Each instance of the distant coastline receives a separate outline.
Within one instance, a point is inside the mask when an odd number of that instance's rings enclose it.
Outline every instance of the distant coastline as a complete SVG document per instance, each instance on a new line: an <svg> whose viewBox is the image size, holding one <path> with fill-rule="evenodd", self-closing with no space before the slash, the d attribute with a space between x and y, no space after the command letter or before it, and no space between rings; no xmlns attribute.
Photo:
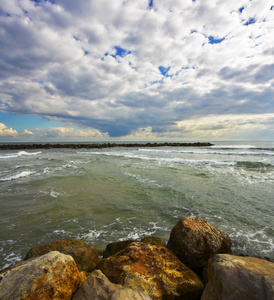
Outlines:
<svg viewBox="0 0 274 300"><path fill-rule="evenodd" d="M183 143L173 142L175 143L104 143L100 144L100 143L85 144L79 143L81 144L59 144L61 143L55 144L40 144L42 143L36 144L8 144L0 145L0 150L20 150L41 149L56 149L61 148L82 149L80 148L91 149L111 148L116 147L163 147L167 146L174 147L202 147L211 146L215 145L208 142Z"/></svg>

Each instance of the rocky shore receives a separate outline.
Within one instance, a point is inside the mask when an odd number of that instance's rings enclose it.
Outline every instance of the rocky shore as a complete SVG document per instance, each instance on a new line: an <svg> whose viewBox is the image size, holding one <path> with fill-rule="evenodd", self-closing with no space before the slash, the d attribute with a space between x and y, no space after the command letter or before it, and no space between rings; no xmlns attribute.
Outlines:
<svg viewBox="0 0 274 300"><path fill-rule="evenodd" d="M166 146L177 147L198 147L213 146L213 144L206 142L198 143L106 143L98 144L100 143L84 144L14 144L0 145L0 150L25 150L48 149L65 148L68 149L100 149L104 148L123 147L162 147Z"/></svg>
<svg viewBox="0 0 274 300"><path fill-rule="evenodd" d="M100 255L95 247L77 239L59 240L33 248L27 253L24 261L0 271L0 300L23 299L61 299L84 300L121 300L125 299L142 300L156 299L215 300L225 299L238 300L274 300L274 263L259 258L236 256L231 254L231 241L228 235L210 224L205 219L188 217L180 219L170 233L170 237L167 243L158 237L145 237L139 241L133 240L121 241L110 243Z"/></svg>

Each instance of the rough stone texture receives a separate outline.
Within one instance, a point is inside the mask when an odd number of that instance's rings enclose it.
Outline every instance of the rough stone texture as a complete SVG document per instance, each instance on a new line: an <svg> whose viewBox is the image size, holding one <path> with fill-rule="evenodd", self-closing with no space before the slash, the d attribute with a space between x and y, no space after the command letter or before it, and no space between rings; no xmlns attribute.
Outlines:
<svg viewBox="0 0 274 300"><path fill-rule="evenodd" d="M261 259L250 257L242 257L225 254L218 254L209 260L204 272L207 272L208 282L204 290L201 300L241 300L245 299L252 300L274 300L274 263L269 262Z"/></svg>
<svg viewBox="0 0 274 300"><path fill-rule="evenodd" d="M96 266L108 277L110 281L117 284L121 284L125 287L145 291L153 299L175 299L181 297L177 299L199 299L203 289L203 284L195 273L178 260L178 259L171 251L164 247L146 244L139 242L132 243L115 255L102 260Z"/></svg>
<svg viewBox="0 0 274 300"><path fill-rule="evenodd" d="M62 254L56 251L54 251L40 257L27 261L23 264L9 270L2 274L2 279L0 283L0 299L7 300L22 300L26 299L30 300L45 299L70 299L72 295L86 279L84 272L79 272L75 262L71 256Z"/></svg>
<svg viewBox="0 0 274 300"><path fill-rule="evenodd" d="M110 282L106 276L99 270L94 270L88 277L86 281L82 285L78 291L74 294L73 300L120 300L124 299L141 300L149 300L151 299L147 294L127 288L123 288L123 286L118 284L114 284Z"/></svg>
<svg viewBox="0 0 274 300"><path fill-rule="evenodd" d="M131 239L129 240L121 241L110 243L107 246L104 252L103 253L103 258L106 258L111 256L117 253L126 247L133 242L137 241L135 240Z"/></svg>
<svg viewBox="0 0 274 300"><path fill-rule="evenodd" d="M25 260L43 255L51 251L58 251L62 253L71 255L76 262L79 271L83 271L90 272L95 269L95 267L99 260L98 252L94 246L85 244L83 241L75 239L70 239L66 240L56 240L48 244L47 244L32 248L26 255Z"/></svg>
<svg viewBox="0 0 274 300"><path fill-rule="evenodd" d="M147 244L155 245L159 246L166 247L166 242L160 238L159 237L151 236L147 236L143 238L140 241Z"/></svg>
<svg viewBox="0 0 274 300"><path fill-rule="evenodd" d="M201 218L194 218L188 217L180 220L178 222L174 227L171 232L167 247L173 251L180 260L190 268L202 268L210 258L219 253L231 253L231 241L228 235L208 223L208 222Z"/></svg>
<svg viewBox="0 0 274 300"><path fill-rule="evenodd" d="M92 245L88 245L82 247L74 248L66 250L62 253L69 255L71 255L74 259L76 263L79 270L79 271L83 271L90 272L94 270L99 260L100 260L96 248Z"/></svg>

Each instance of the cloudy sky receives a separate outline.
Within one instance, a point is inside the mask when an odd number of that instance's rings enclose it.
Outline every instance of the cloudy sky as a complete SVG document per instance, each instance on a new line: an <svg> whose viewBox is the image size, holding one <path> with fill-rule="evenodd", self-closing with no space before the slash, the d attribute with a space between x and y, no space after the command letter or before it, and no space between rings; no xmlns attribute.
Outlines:
<svg viewBox="0 0 274 300"><path fill-rule="evenodd" d="M41 141L150 140L214 141L219 140L274 140L274 0L115 0L0 0L0 142L11 141Z"/></svg>

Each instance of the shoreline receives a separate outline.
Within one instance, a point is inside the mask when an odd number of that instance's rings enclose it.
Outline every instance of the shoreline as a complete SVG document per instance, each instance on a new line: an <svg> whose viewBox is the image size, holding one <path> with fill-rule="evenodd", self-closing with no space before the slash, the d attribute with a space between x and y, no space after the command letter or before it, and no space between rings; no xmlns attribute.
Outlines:
<svg viewBox="0 0 274 300"><path fill-rule="evenodd" d="M16 150L47 149L83 149L81 148L88 149L100 149L104 148L125 147L168 147L166 146L175 147L207 147L215 145L209 142L205 142L183 143L173 142L171 143L115 143L106 143L98 144L100 143L84 144L80 144L82 143L76 144L48 144L50 143L44 144L8 144L0 145L0 150Z"/></svg>

